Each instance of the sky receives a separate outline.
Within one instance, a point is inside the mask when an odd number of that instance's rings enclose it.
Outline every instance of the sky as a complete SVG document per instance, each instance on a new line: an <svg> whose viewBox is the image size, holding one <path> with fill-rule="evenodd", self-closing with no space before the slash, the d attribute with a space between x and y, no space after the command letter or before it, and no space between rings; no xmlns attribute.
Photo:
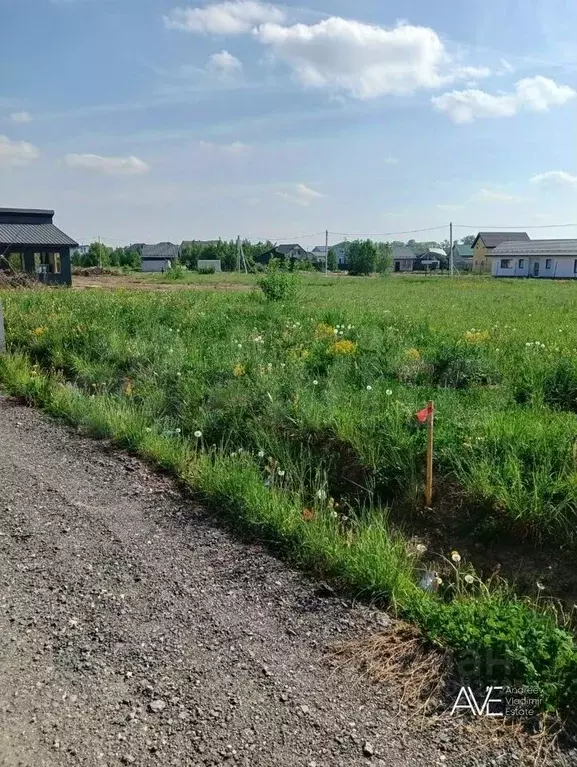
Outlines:
<svg viewBox="0 0 577 767"><path fill-rule="evenodd" d="M189 5L183 0L0 0L3 36L0 48L0 207L54 208L56 224L83 244L98 238L109 244L241 237L300 242L305 248L323 243L326 228L333 243L362 236L390 239L445 240L451 220L456 238L487 228L523 228L534 238L577 237L577 4L572 0L325 0L268 3L257 0L198 0Z"/></svg>

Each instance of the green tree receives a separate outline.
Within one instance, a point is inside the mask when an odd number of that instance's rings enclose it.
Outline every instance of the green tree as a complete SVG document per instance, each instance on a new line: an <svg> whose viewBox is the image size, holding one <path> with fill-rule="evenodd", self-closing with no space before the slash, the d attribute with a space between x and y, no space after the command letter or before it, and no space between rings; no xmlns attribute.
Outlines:
<svg viewBox="0 0 577 767"><path fill-rule="evenodd" d="M349 266L349 274L354 275L368 275L375 271L378 253L377 247L373 241L369 240L356 240L351 243L348 256Z"/></svg>
<svg viewBox="0 0 577 767"><path fill-rule="evenodd" d="M94 242L90 244L88 251L81 259L81 265L86 267L93 266L107 266L110 262L110 254L113 250L102 243Z"/></svg>
<svg viewBox="0 0 577 767"><path fill-rule="evenodd" d="M328 252L327 261L328 271L336 271L338 268L338 262L336 254L334 250L331 247Z"/></svg>
<svg viewBox="0 0 577 767"><path fill-rule="evenodd" d="M476 238L476 234L473 234L463 237L461 241L463 245L465 245L472 246Z"/></svg>
<svg viewBox="0 0 577 767"><path fill-rule="evenodd" d="M382 242L377 244L377 256L374 270L381 274L386 274L391 270L392 264L392 248L390 244Z"/></svg>

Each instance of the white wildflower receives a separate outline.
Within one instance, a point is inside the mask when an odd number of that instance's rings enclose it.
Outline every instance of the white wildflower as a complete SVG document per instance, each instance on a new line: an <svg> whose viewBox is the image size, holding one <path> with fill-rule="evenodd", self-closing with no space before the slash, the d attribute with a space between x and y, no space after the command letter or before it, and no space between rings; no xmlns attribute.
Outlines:
<svg viewBox="0 0 577 767"><path fill-rule="evenodd" d="M202 431L198 430L197 429L194 433L194 437L198 439L202 437Z"/></svg>

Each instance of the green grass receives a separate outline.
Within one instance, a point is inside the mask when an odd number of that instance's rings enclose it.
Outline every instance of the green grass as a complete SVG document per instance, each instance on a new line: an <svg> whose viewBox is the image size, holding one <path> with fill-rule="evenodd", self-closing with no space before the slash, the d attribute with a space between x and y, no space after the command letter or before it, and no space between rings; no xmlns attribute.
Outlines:
<svg viewBox="0 0 577 767"><path fill-rule="evenodd" d="M414 413L430 398L437 402L436 476L477 509L492 528L551 541L566 541L575 527L577 492L574 448L577 432L575 413L577 329L571 319L577 286L571 284L436 278L366 279L305 275L298 301L286 305L265 301L258 292L226 295L209 292L74 293L64 290L7 293L3 296L10 354L2 361L0 371L5 387L96 435L109 437L176 473L251 534L270 540L300 565L333 575L347 587L393 605L400 614L419 625L428 639L452 650L458 659L471 650L478 656L484 683L505 673L487 668L487 657L507 658L509 679L539 684L550 706L562 708L574 700L576 649L568 622L544 604L532 604L502 583L488 588L475 577L469 586L464 579L466 565L444 567L447 577L438 594L424 592L417 584L427 564L389 521L389 511L422 505L425 434L415 423ZM208 281L221 275L196 276Z"/></svg>

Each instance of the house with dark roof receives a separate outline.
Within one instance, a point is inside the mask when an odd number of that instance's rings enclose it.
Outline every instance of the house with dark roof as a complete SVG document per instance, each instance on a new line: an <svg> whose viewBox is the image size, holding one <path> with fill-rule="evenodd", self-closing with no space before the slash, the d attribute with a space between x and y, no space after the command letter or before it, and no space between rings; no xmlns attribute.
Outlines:
<svg viewBox="0 0 577 767"><path fill-rule="evenodd" d="M454 268L463 271L471 271L473 264L473 249L471 245L466 245L454 242L452 251Z"/></svg>
<svg viewBox="0 0 577 767"><path fill-rule="evenodd" d="M413 271L435 271L441 268L441 263L446 260L447 256L444 250L437 248L430 248L418 255L413 262Z"/></svg>
<svg viewBox="0 0 577 767"><path fill-rule="evenodd" d="M416 256L413 250L404 245L393 245L391 256L394 272L412 272Z"/></svg>
<svg viewBox="0 0 577 767"><path fill-rule="evenodd" d="M473 272L489 272L491 269L491 251L501 244L506 242L521 241L529 241L531 237L525 232L479 232L472 245L473 253Z"/></svg>
<svg viewBox="0 0 577 767"><path fill-rule="evenodd" d="M162 272L171 268L174 263L179 257L179 246L169 242L163 242L152 245L146 245L142 248L141 257L141 271L146 272Z"/></svg>
<svg viewBox="0 0 577 767"><path fill-rule="evenodd" d="M277 245L261 254L255 258L255 262L267 265L272 258L277 258L286 262L309 260L315 260L313 255L297 244L283 244Z"/></svg>
<svg viewBox="0 0 577 767"><path fill-rule="evenodd" d="M48 284L72 284L70 249L77 247L78 243L59 229L53 224L54 210L4 208L0 208L0 271L24 271L37 276L38 280Z"/></svg>
<svg viewBox="0 0 577 767"><path fill-rule="evenodd" d="M577 239L550 239L548 240L535 240L501 243L491 251L492 273L494 277L520 277L577 279Z"/></svg>

